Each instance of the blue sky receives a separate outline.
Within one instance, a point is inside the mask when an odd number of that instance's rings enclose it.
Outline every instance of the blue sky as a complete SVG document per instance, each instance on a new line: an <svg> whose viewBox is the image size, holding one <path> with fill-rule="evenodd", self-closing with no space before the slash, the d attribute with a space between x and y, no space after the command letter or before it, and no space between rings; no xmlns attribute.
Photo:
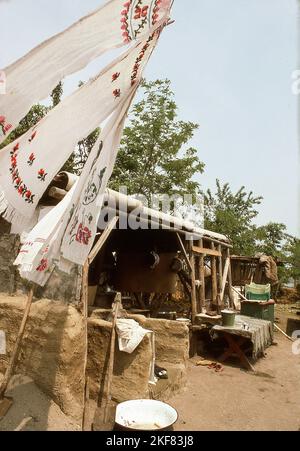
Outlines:
<svg viewBox="0 0 300 451"><path fill-rule="evenodd" d="M236 190L242 185L256 194L264 197L258 220L259 224L275 221L287 224L290 233L299 235L298 204L297 188L298 184L297 97L291 91L291 73L297 69L297 5L295 0L174 0L173 17L176 22L165 31L146 71L147 79L170 78L176 97L180 118L201 124L191 144L198 149L200 159L206 163L205 173L198 177L203 187L213 188L216 178L229 183ZM102 4L103 0L0 0L0 67L5 67L45 39L62 30L84 15ZM65 85L66 93L70 93L76 86L79 79L86 80L111 59L115 52L95 62L83 71L69 78Z"/></svg>

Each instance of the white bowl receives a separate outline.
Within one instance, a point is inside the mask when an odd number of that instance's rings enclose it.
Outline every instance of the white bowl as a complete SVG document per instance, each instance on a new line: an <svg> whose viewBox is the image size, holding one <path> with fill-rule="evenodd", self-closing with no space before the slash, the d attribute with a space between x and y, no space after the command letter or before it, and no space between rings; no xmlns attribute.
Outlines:
<svg viewBox="0 0 300 451"><path fill-rule="evenodd" d="M156 431L168 429L176 423L178 419L178 414L176 410L167 404L159 401L149 400L135 400L133 401L129 401L119 404L116 411L116 424L122 428L129 430L133 430Z"/></svg>

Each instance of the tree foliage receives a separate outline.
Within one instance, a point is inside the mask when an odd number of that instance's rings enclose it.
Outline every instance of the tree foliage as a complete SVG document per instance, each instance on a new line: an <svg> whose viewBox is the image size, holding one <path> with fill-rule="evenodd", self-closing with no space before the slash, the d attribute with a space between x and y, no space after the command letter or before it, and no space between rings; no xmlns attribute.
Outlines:
<svg viewBox="0 0 300 451"><path fill-rule="evenodd" d="M252 221L258 216L257 206L261 204L263 198L255 196L253 192L247 193L245 187L241 187L237 192L233 192L228 183L223 184L217 179L215 193L208 189L205 195L205 227L209 230L224 234L230 238L234 247L233 252L239 255L253 255L256 247L255 238L255 227Z"/></svg>
<svg viewBox="0 0 300 451"><path fill-rule="evenodd" d="M171 89L169 80L159 80L148 82L144 80L141 86L143 93L143 99L134 105L131 112L129 125L125 128L114 172L110 184L112 188L117 189L121 186L126 186L129 194L142 194L149 200L153 194L196 194L199 189L199 184L193 180L194 175L202 173L204 169L204 165L197 156L197 150L191 147L183 148L193 136L194 132L199 126L195 123L178 120L177 113L177 106L174 100L174 95Z"/></svg>

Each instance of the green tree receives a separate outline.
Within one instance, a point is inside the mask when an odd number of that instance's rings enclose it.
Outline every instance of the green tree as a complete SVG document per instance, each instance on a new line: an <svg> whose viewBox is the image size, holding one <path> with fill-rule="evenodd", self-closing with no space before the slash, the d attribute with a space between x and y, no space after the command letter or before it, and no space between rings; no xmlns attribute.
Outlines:
<svg viewBox="0 0 300 451"><path fill-rule="evenodd" d="M283 258L284 254L284 251L288 237L287 233L287 229L285 225L278 223L271 222L264 226L258 227L256 231L256 238L257 242L256 244L257 252L260 252L270 256Z"/></svg>
<svg viewBox="0 0 300 451"><path fill-rule="evenodd" d="M174 95L171 89L169 80L159 80L148 82L144 80L141 86L144 95L142 100L134 105L130 114L130 123L125 129L113 175L109 186L118 190L120 186L126 186L129 194L143 194L149 201L153 194L165 194L172 195L197 194L199 190L199 184L193 180L194 175L202 173L204 169L204 165L197 156L197 150L191 147L184 149L184 147L193 136L194 132L199 126L195 123L178 120L177 113L177 106L174 100Z"/></svg>
<svg viewBox="0 0 300 451"><path fill-rule="evenodd" d="M230 238L234 246L233 253L240 255L253 255L256 250L256 228L252 221L257 217L258 213L256 206L261 204L263 198L254 196L253 192L247 193L245 187L241 187L235 194L231 189L228 183L222 185L218 179L216 182L216 191L207 190L204 197L205 201L205 227L209 230L224 234Z"/></svg>

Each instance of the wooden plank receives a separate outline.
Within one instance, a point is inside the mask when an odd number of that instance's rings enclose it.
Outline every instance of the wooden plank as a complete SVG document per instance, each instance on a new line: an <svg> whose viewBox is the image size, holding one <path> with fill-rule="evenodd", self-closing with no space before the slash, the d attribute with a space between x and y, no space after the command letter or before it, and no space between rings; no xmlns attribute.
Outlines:
<svg viewBox="0 0 300 451"><path fill-rule="evenodd" d="M218 303L220 306L221 302L221 296L223 281L223 265L222 256L220 256L219 258L218 256ZM222 248L220 244L218 247L218 250L221 255L222 255Z"/></svg>
<svg viewBox="0 0 300 451"><path fill-rule="evenodd" d="M195 257L193 252L192 251L193 243L191 240L190 246L191 256L190 260L191 270L191 296L192 316L192 324L195 324L196 316L198 312L197 311L197 305L196 288L195 269Z"/></svg>
<svg viewBox="0 0 300 451"><path fill-rule="evenodd" d="M108 225L101 235L99 239L92 250L88 258L88 261L90 265L94 260L106 242L117 223L119 219L116 215L109 223Z"/></svg>
<svg viewBox="0 0 300 451"><path fill-rule="evenodd" d="M88 286L89 264L88 258L83 268L82 280L82 296L81 294L82 309L84 328L84 347L85 355L84 353L83 372L84 377L83 394L83 401L82 424L82 431L86 431L90 430L89 419L89 381L87 377L88 346Z"/></svg>
<svg viewBox="0 0 300 451"><path fill-rule="evenodd" d="M223 304L225 291L228 275L228 273L230 265L230 258L227 257L226 259L225 268L224 266L224 271L222 279L223 279L222 282L221 301L221 304L222 302Z"/></svg>
<svg viewBox="0 0 300 451"><path fill-rule="evenodd" d="M200 280L201 284L200 289L200 301L201 313L202 313L205 306L206 295L205 290L205 267L204 254L201 254L200 259L200 263L199 267L200 271ZM200 243L201 248L203 248L203 240L201 240Z"/></svg>
<svg viewBox="0 0 300 451"><path fill-rule="evenodd" d="M216 303L217 299L217 263L216 257L212 256L211 259L211 272L212 290L212 302L215 303ZM212 250L215 250L215 244L213 243L210 245L212 246Z"/></svg>
<svg viewBox="0 0 300 451"><path fill-rule="evenodd" d="M200 255L204 257L205 255L210 256L221 257L222 255L219 251L207 248L201 247L193 246L193 252Z"/></svg>
<svg viewBox="0 0 300 451"><path fill-rule="evenodd" d="M231 308L234 308L234 297L232 289L232 271L231 264L230 251L231 250L227 249L227 259L229 259L228 279L229 296L230 300L230 304Z"/></svg>
<svg viewBox="0 0 300 451"><path fill-rule="evenodd" d="M192 267L187 253L184 245L179 234L178 233L176 234L179 245L182 253L184 257L186 263L191 273L192 271Z"/></svg>
<svg viewBox="0 0 300 451"><path fill-rule="evenodd" d="M25 330L29 316L34 294L33 284L28 295L26 304L21 324L18 333L11 357L8 366L3 380L0 389L0 401L3 400L6 391L12 376L16 367L17 362L20 351L23 338Z"/></svg>

